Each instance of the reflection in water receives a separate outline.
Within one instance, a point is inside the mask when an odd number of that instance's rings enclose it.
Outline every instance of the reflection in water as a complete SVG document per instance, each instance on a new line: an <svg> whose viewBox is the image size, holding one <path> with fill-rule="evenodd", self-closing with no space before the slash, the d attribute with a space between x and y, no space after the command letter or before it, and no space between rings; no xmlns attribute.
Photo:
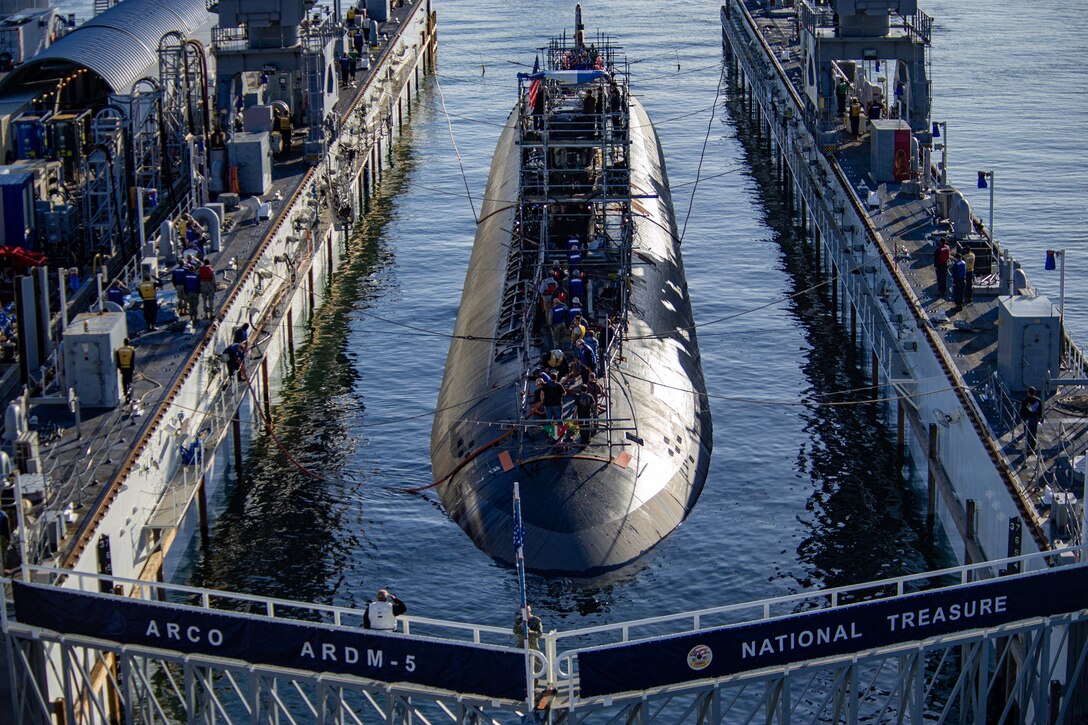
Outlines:
<svg viewBox="0 0 1088 725"><path fill-rule="evenodd" d="M385 170L382 183L356 227L345 256L310 327L309 345L296 350L294 370L281 391L281 403L273 411L275 437L299 464L323 478L319 479L302 472L267 434L258 436L247 456L243 476L228 479L225 508L216 522L207 548L195 547L190 584L324 603L332 602L340 591L352 559L366 544L367 521L361 511L361 480L344 468L357 447L351 424L363 417L365 405L355 390L360 377L343 323L353 310L367 309L383 293L381 276L395 262L384 233L395 212L389 200L403 191L415 166L408 130L393 150L395 166Z"/></svg>

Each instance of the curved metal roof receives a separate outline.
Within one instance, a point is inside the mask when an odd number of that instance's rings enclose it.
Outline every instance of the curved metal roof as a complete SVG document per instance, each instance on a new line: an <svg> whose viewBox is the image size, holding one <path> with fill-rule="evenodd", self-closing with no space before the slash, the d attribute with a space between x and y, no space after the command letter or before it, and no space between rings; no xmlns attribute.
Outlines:
<svg viewBox="0 0 1088 725"><path fill-rule="evenodd" d="M158 62L157 49L162 35L175 30L188 37L210 19L204 0L123 0L107 11L86 22L22 65L3 85L32 77L35 72L62 61L88 69L99 75L116 93L127 93L133 84Z"/></svg>

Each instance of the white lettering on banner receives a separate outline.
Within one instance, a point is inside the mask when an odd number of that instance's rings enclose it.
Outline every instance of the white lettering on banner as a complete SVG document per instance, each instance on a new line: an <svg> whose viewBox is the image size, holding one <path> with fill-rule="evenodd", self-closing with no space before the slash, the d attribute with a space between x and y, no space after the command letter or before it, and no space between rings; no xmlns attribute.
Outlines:
<svg viewBox="0 0 1088 725"><path fill-rule="evenodd" d="M983 598L949 605L946 611L945 607L925 608L886 616L891 632L915 628L922 628L946 622L954 622L965 619L1003 613L1007 612L1007 595Z"/></svg>
<svg viewBox="0 0 1088 725"><path fill-rule="evenodd" d="M827 643L859 638L863 636L858 629L856 622L852 622L847 625L828 626L822 628L802 630L798 632L792 632L761 640L750 640L742 643L741 659L759 656L788 652Z"/></svg>
<svg viewBox="0 0 1088 725"><path fill-rule="evenodd" d="M373 650L367 649L367 667L382 667L382 650Z"/></svg>
<svg viewBox="0 0 1088 725"><path fill-rule="evenodd" d="M304 642L299 656L302 657L314 658L315 656L312 645L308 642Z"/></svg>
<svg viewBox="0 0 1088 725"><path fill-rule="evenodd" d="M186 628L183 636L180 624L169 622L165 622L165 639L185 640L191 643L198 644L205 642L214 647L221 646L223 641L222 631L217 629L209 629L206 634L197 626L193 625ZM164 638L159 623L152 618L148 623L145 633L145 637Z"/></svg>

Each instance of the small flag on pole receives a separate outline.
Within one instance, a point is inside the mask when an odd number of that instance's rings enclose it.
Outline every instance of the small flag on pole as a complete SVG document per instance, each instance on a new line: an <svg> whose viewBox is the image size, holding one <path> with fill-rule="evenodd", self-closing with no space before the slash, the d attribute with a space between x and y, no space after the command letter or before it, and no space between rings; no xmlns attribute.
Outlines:
<svg viewBox="0 0 1088 725"><path fill-rule="evenodd" d="M538 97L541 91L541 81L539 65L539 56L536 56L532 73L531 81L529 86L528 95L530 110L536 107Z"/></svg>
<svg viewBox="0 0 1088 725"><path fill-rule="evenodd" d="M530 652L527 591L526 584L524 554L525 530L522 521L519 483L515 481L513 491L513 544L515 551L520 594L520 617L522 625L522 636L525 654L525 664L527 699L527 705L529 712L533 710L535 702L533 667Z"/></svg>

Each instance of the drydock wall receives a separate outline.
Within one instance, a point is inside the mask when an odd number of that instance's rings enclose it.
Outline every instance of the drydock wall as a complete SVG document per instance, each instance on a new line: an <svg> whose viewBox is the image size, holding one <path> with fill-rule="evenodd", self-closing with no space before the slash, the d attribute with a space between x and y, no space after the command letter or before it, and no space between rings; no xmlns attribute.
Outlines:
<svg viewBox="0 0 1088 725"><path fill-rule="evenodd" d="M1023 537L1023 554L1049 545L1017 478L998 449L976 401L898 267L889 245L879 232L833 157L826 155L802 123L804 106L742 2L734 0L722 7L723 49L749 114L755 114L762 130L770 136L771 150L782 165L787 195L796 194L802 226L809 228L821 268L832 280L842 322L849 325L855 343L876 381L877 398L892 398L908 394L901 421L913 459L930 482L930 501L961 559L1002 558L1007 553L1010 519L1019 518L1028 534ZM968 521L967 500L975 501L975 521Z"/></svg>

